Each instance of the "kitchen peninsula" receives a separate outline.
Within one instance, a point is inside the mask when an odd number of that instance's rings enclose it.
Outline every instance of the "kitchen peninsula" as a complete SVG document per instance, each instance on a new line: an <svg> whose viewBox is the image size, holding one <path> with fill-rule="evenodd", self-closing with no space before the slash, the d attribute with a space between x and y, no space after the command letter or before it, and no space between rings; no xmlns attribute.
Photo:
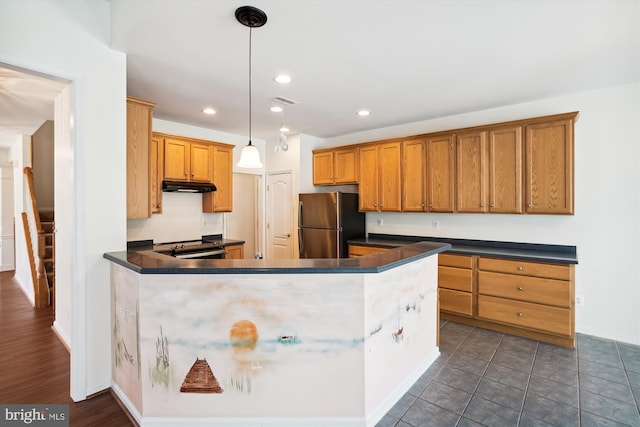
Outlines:
<svg viewBox="0 0 640 427"><path fill-rule="evenodd" d="M446 243L420 241L367 257L346 259L228 260L181 260L150 250L134 250L104 254L111 263L112 349L112 387L141 426L177 425L258 426L373 426L413 384L439 355L437 344L438 315L437 302L437 254L452 247Z"/></svg>

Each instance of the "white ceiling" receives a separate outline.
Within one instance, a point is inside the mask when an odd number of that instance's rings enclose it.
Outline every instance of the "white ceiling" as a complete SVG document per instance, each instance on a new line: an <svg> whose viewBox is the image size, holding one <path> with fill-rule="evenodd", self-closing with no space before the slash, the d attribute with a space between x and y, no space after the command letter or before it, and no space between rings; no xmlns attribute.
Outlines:
<svg viewBox="0 0 640 427"><path fill-rule="evenodd" d="M285 108L284 118L291 131L327 137L529 101L638 81L640 74L639 0L368 0L254 0L250 2L227 0L174 0L152 1L111 0L112 48L127 53L128 95L156 102L154 117L242 135L248 135L248 67L249 29L236 22L234 9L247 4L261 8L269 17L265 26L253 30L253 138L276 139L282 117L268 110L274 97L284 97L300 102ZM271 79L283 71L294 78L293 84L282 86ZM200 113L203 106L211 106L219 112L213 117ZM357 117L355 112L363 107L373 112L366 118Z"/></svg>

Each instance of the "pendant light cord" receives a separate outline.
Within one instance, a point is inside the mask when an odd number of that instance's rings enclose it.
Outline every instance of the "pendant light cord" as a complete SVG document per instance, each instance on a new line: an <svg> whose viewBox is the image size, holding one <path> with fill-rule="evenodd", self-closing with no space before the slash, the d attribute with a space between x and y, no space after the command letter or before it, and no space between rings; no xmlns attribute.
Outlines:
<svg viewBox="0 0 640 427"><path fill-rule="evenodd" d="M251 61L252 56L251 51L252 53L252 28L253 27L249 26L250 31L249 40L249 145L251 145L252 135L252 59Z"/></svg>

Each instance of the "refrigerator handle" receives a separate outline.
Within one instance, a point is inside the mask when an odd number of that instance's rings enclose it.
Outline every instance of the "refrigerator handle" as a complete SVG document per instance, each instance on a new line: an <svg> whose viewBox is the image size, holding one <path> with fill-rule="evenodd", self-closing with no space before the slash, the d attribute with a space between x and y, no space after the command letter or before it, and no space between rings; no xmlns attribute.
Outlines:
<svg viewBox="0 0 640 427"><path fill-rule="evenodd" d="M303 230L304 229L300 228L298 230L298 238L299 254L301 258L304 252L303 231Z"/></svg>
<svg viewBox="0 0 640 427"><path fill-rule="evenodd" d="M304 251L303 232L302 228L304 224L303 217L303 202L299 200L299 215L298 220L299 228L298 237L299 255L302 256Z"/></svg>

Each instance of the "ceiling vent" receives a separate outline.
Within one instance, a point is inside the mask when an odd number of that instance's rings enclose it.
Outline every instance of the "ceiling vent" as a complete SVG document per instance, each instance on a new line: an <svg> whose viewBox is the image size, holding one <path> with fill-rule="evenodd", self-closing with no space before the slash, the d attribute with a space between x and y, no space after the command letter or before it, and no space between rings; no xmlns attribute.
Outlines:
<svg viewBox="0 0 640 427"><path fill-rule="evenodd" d="M272 100L280 103L290 105L294 105L298 103L298 101L297 101L283 97L277 96L279 97L272 98Z"/></svg>

